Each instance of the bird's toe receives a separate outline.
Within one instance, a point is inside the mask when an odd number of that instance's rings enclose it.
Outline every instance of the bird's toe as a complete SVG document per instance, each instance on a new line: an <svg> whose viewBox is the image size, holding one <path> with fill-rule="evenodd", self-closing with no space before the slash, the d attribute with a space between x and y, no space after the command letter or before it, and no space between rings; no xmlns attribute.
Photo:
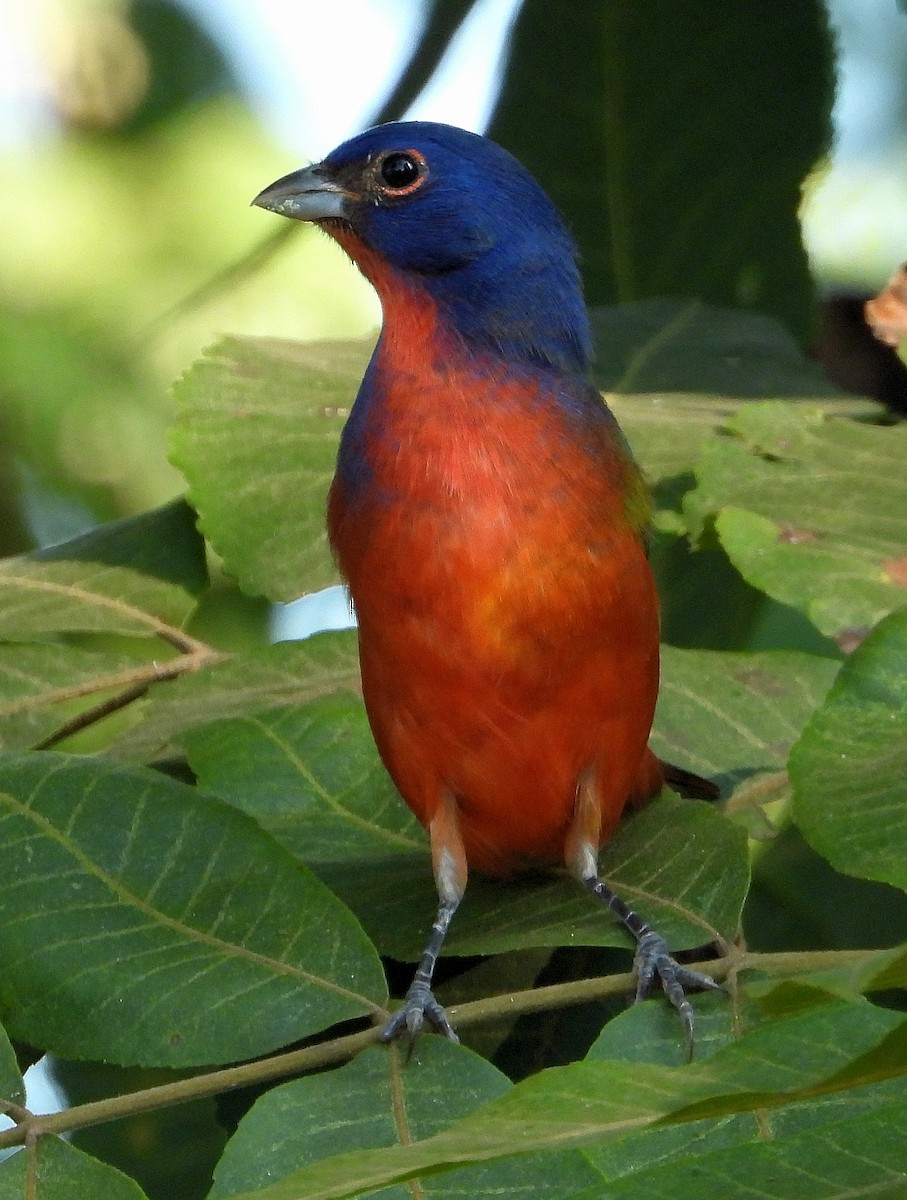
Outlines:
<svg viewBox="0 0 907 1200"><path fill-rule="evenodd" d="M387 1043L396 1039L405 1032L410 1040L414 1039L427 1021L439 1034L457 1043L459 1039L453 1028L446 1011L426 984L415 981L408 991L403 1004L386 1024L381 1034L381 1041Z"/></svg>

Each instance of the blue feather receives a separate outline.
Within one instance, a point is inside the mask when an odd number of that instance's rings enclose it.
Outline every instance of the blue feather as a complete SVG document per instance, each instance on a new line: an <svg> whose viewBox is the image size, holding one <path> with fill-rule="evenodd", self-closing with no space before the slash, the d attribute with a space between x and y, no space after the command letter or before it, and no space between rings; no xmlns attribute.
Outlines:
<svg viewBox="0 0 907 1200"><path fill-rule="evenodd" d="M361 237L393 266L415 274L467 345L479 351L491 351L509 360L585 375L591 358L591 341L573 240L553 204L526 169L503 148L482 137L454 127L428 122L398 122L373 128L343 144L325 159L321 169L340 177L382 152L415 150L428 161L428 176L418 194L396 203L373 204L363 197L351 214L351 222Z"/></svg>

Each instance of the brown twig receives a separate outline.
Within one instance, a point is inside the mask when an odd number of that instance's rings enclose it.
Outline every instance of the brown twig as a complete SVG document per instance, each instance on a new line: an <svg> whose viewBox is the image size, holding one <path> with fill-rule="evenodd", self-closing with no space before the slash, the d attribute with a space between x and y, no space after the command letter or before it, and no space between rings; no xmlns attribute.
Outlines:
<svg viewBox="0 0 907 1200"><path fill-rule="evenodd" d="M237 1088L272 1081L346 1061L379 1040L381 1023L372 1028L312 1046L234 1066L45 1115L27 1113L14 1128L0 1132L0 1150L19 1145L43 1134L58 1134L192 1100L210 1097ZM635 982L631 972L536 988L482 999L449 1008L452 1021L461 1029L481 1022L559 1008L629 992ZM734 948L724 958L691 964L692 969L705 971L718 981L744 970L756 970L775 978L852 966L866 966L887 952L876 950L850 950L778 953L752 953ZM376 1020L380 1022L387 1014L376 1014Z"/></svg>
<svg viewBox="0 0 907 1200"><path fill-rule="evenodd" d="M118 711L142 696L153 683L178 677L225 660L230 656L213 650L203 643L196 642L194 651L163 662L154 662L126 671L101 677L36 697L32 696L5 707L3 715L13 711L22 711L74 699L113 687L121 687L116 694L75 715L32 746L33 750L46 750Z"/></svg>

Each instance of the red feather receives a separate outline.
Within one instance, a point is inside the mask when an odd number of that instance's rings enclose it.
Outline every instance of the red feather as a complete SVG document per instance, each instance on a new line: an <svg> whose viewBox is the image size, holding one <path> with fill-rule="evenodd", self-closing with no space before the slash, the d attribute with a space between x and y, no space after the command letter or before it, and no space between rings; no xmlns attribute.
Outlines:
<svg viewBox="0 0 907 1200"><path fill-rule="evenodd" d="M467 863L485 872L506 873L532 863L563 862L580 776L592 777L602 820L596 843L611 834L630 795L658 791L662 777L645 749L658 687L658 615L654 585L639 532L629 522L626 496L638 489L637 469L609 424L581 422L557 391L564 381L519 371L469 354L440 320L431 298L382 264L362 263L382 296L387 333L373 368L369 401L380 414L361 452L369 486L351 488L339 474L330 495L330 539L356 604L365 700L378 748L401 793L427 827L446 792L456 797ZM341 240L360 262L370 253L346 234Z"/></svg>

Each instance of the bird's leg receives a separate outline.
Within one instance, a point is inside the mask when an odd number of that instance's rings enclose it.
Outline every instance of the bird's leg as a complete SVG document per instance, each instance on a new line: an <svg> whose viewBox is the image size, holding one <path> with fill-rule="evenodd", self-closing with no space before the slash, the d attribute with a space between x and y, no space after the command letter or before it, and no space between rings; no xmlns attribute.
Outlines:
<svg viewBox="0 0 907 1200"><path fill-rule="evenodd" d="M457 904L443 899L439 904L430 939L422 955L412 981L407 991L404 1003L387 1023L381 1034L381 1041L388 1042L393 1040L406 1030L411 1039L418 1034L426 1018L438 1032L455 1042L459 1040L451 1025L445 1010L435 997L431 989L431 983L436 962L451 919Z"/></svg>
<svg viewBox="0 0 907 1200"><path fill-rule="evenodd" d="M720 985L709 976L683 966L672 956L664 938L654 930L603 881L593 871L580 877L581 883L616 915L638 942L633 965L637 976L636 1003L645 998L657 975L667 997L678 1013L683 1024L688 1057L692 1058L695 1018L693 1008L685 993L685 988L701 989L706 988L720 989Z"/></svg>
<svg viewBox="0 0 907 1200"><path fill-rule="evenodd" d="M388 1042L396 1038L405 1030L411 1040L417 1035L426 1019L437 1031L453 1041L459 1041L445 1010L435 997L431 988L435 966L450 923L465 890L467 871L465 853L458 825L455 799L446 793L429 826L435 880L439 896L439 903L430 938L424 950L402 1006L387 1023L381 1035L381 1041Z"/></svg>
<svg viewBox="0 0 907 1200"><path fill-rule="evenodd" d="M597 853L600 818L597 798L591 776L581 779L578 786L575 817L566 843L566 855L568 866L583 885L620 920L636 940L637 946L634 962L637 984L635 999L637 1003L645 998L656 978L660 979L664 992L678 1013L684 1028L688 1057L692 1057L695 1021L695 1013L683 989L721 988L711 977L683 966L674 959L664 938L655 931L598 876Z"/></svg>

